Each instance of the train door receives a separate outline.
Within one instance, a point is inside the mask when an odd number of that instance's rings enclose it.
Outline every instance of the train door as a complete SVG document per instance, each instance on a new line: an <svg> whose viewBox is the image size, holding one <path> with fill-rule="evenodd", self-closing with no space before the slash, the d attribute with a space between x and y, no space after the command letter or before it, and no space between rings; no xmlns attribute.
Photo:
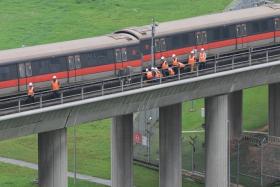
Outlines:
<svg viewBox="0 0 280 187"><path fill-rule="evenodd" d="M32 70L31 63L29 62L25 62L27 63L22 63L18 64L18 72L19 76L18 83L18 89L19 91L23 91L27 90L27 86L29 82L31 82L30 78L28 78L32 76Z"/></svg>
<svg viewBox="0 0 280 187"><path fill-rule="evenodd" d="M238 49L242 49L247 47L249 45L244 41L244 37L247 35L247 31L246 24L240 24L236 25L236 48Z"/></svg>
<svg viewBox="0 0 280 187"><path fill-rule="evenodd" d="M154 50L155 56L155 62L156 66L159 66L160 64L160 58L162 57L161 50L161 41L158 37L156 40L155 38L155 52Z"/></svg>
<svg viewBox="0 0 280 187"><path fill-rule="evenodd" d="M119 70L123 68L122 55L122 50L120 49L115 49L115 74L117 77Z"/></svg>
<svg viewBox="0 0 280 187"><path fill-rule="evenodd" d="M80 55L76 55L74 56L69 56L68 59L68 82L70 83L74 82L81 81L82 77L81 79L81 75L80 68L81 68Z"/></svg>
<svg viewBox="0 0 280 187"><path fill-rule="evenodd" d="M207 32L205 31L199 31L201 32L196 32L196 49L199 50L202 48L207 48Z"/></svg>
<svg viewBox="0 0 280 187"><path fill-rule="evenodd" d="M278 42L279 44L280 40L280 18L275 18L274 21L275 32L274 33L275 42Z"/></svg>

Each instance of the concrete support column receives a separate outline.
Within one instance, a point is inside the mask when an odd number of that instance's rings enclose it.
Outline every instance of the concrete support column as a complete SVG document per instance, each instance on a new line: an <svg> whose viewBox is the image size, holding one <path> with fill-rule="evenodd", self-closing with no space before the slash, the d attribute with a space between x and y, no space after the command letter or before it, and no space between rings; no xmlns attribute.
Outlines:
<svg viewBox="0 0 280 187"><path fill-rule="evenodd" d="M206 136L205 134L206 142L206 177L205 181L206 183L206 187L228 187L229 183L228 160L229 160L228 149L228 115L228 95L221 95L223 96L218 96L207 98L205 99L206 113Z"/></svg>
<svg viewBox="0 0 280 187"><path fill-rule="evenodd" d="M68 187L67 168L67 128L63 129L60 129L48 132L40 133L38 135L38 156L39 178L39 187Z"/></svg>
<svg viewBox="0 0 280 187"><path fill-rule="evenodd" d="M269 87L269 135L273 136L277 136L280 137L280 83L275 83L277 84L270 84Z"/></svg>
<svg viewBox="0 0 280 187"><path fill-rule="evenodd" d="M181 138L182 104L176 104L165 107L161 107L159 110L159 135L160 140L159 144L160 152L160 187L182 187L182 178L181 169L182 165L181 156Z"/></svg>
<svg viewBox="0 0 280 187"><path fill-rule="evenodd" d="M133 187L133 114L118 116L113 118L112 129L112 133L111 138L112 136L111 151L111 159L112 163L111 172L112 187Z"/></svg>
<svg viewBox="0 0 280 187"><path fill-rule="evenodd" d="M230 138L231 140L235 140L239 138L240 137L242 133L243 115L242 103L243 101L243 91L241 90L242 91L237 91L232 93L228 95L228 104L229 108L228 109L230 130Z"/></svg>

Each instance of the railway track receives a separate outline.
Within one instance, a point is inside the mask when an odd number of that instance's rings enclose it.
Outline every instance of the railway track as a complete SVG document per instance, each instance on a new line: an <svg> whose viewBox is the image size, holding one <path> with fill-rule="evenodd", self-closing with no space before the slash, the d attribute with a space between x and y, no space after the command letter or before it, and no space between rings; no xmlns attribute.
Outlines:
<svg viewBox="0 0 280 187"><path fill-rule="evenodd" d="M273 46L270 46L246 50L247 51L241 51L234 53L229 53L218 56L212 56L207 59L207 68L202 70L197 70L193 72L190 72L190 68L186 66L185 70L180 72L176 75L162 78L151 81L145 81L141 73L128 76L113 78L100 81L90 81L69 85L61 88L60 97L54 98L52 94L51 90L41 90L35 93L35 103L28 103L26 94L24 93L13 95L9 97L0 98L0 116L20 112L66 103L90 98L97 97L130 90L151 86L164 83L201 76L229 70L252 66L259 64L272 62L280 59L280 45Z"/></svg>

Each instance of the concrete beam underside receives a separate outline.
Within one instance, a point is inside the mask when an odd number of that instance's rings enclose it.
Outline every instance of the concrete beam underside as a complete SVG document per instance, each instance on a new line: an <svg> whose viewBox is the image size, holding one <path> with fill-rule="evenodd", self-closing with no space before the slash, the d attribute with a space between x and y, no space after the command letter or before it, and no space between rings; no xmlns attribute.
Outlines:
<svg viewBox="0 0 280 187"><path fill-rule="evenodd" d="M111 148L111 163L112 161L111 173L112 187L133 187L133 114L124 115L115 117L113 119L111 135L112 139Z"/></svg>
<svg viewBox="0 0 280 187"><path fill-rule="evenodd" d="M269 87L269 135L272 136L276 136L280 137L280 83L275 83L277 84L270 84Z"/></svg>
<svg viewBox="0 0 280 187"><path fill-rule="evenodd" d="M181 156L181 146L182 112L182 103L176 104L164 107L159 108L159 134L160 140L159 144L160 150L160 187L182 187L182 178L181 169L182 165Z"/></svg>
<svg viewBox="0 0 280 187"><path fill-rule="evenodd" d="M228 137L229 139L228 130L229 127L228 122L228 95L222 95L220 96L211 97L205 99L206 113L206 129L205 133L206 151L206 176L205 181L206 187L227 187L229 184L229 175L228 168L229 170L228 162L229 164L228 147Z"/></svg>
<svg viewBox="0 0 280 187"><path fill-rule="evenodd" d="M67 168L67 132L66 128L57 130L54 131L46 132L38 134L38 151L39 185L41 187L68 187Z"/></svg>

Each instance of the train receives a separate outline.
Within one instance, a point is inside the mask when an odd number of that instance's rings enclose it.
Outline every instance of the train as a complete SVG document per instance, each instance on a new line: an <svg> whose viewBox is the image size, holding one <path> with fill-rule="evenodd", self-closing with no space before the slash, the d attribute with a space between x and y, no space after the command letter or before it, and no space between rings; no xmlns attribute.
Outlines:
<svg viewBox="0 0 280 187"><path fill-rule="evenodd" d="M67 85L79 83L83 81L99 80L117 77L124 74L122 72L139 73L153 65L151 51L152 35L151 24L146 26L126 28L107 35L90 38L55 43L0 51L0 97L15 94L26 92L29 82L33 83L36 89L49 89L52 76L56 74L62 85ZM172 54L176 54L181 61L185 61L188 55L192 50L204 48L208 54L217 55L256 47L265 46L276 45L280 43L280 4L270 4L262 6L234 11L224 12L168 22L159 23L155 30L154 42L155 46L154 56L156 65L160 66L160 57L163 56L170 60Z"/></svg>

